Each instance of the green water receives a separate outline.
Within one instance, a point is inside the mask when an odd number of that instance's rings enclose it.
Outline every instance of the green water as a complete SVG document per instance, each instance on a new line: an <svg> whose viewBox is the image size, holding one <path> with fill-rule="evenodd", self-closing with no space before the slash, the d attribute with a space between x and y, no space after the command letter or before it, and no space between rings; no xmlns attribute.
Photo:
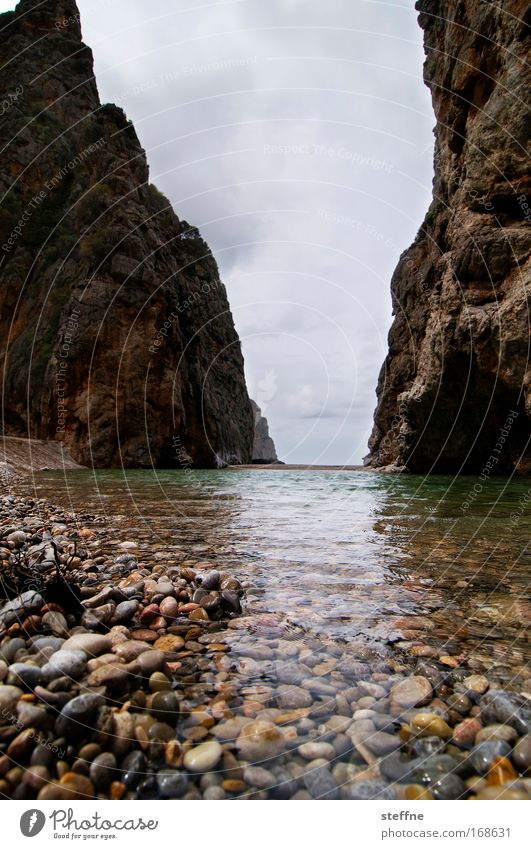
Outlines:
<svg viewBox="0 0 531 849"><path fill-rule="evenodd" d="M531 480L461 478L381 475L363 472L273 471L134 471L44 472L34 477L35 493L78 511L104 513L116 530L116 538L139 542L139 560L182 549L187 559L210 560L246 579L248 612L269 613L288 630L294 627L320 639L369 644L380 652L426 643L448 654L479 658L506 681L522 676L529 661L528 627L531 619L531 604L528 593L530 568Z"/></svg>

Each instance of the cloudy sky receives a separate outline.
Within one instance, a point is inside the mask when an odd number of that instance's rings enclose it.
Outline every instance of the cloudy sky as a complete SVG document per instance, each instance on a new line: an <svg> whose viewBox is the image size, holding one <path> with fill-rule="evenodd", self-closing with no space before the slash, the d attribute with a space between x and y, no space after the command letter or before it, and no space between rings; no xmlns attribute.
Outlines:
<svg viewBox="0 0 531 849"><path fill-rule="evenodd" d="M178 215L199 226L217 256L243 346L250 392L266 413L279 454L286 462L357 463L367 451L378 372L386 352L386 337L391 318L389 283L398 258L414 237L430 201L434 120L429 94L422 82L423 50L413 0L217 0L78 0L85 41L92 47L101 99L123 106L147 151L152 181L171 199ZM16 4L0 2L3 11Z"/></svg>

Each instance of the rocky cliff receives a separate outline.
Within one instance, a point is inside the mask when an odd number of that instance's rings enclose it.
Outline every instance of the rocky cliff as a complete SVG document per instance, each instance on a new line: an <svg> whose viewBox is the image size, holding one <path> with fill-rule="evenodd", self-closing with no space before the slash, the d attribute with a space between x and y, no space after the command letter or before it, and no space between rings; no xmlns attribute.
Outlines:
<svg viewBox="0 0 531 849"><path fill-rule="evenodd" d="M531 185L528 155L530 86L529 61L530 8L526 0L483 2L476 0L422 0L416 4L425 41L424 80L431 90L436 119L435 172L432 205L412 246L402 255L392 281L394 320L389 336L389 353L380 374L369 461L374 466L393 464L417 471L500 473L531 471L530 298L531 286L530 257Z"/></svg>
<svg viewBox="0 0 531 849"><path fill-rule="evenodd" d="M255 401L251 400L254 417L254 437L252 455L252 459L253 463L276 463L278 459L274 442L269 433L269 427L267 419L262 415L262 411Z"/></svg>
<svg viewBox="0 0 531 849"><path fill-rule="evenodd" d="M21 0L15 11L0 15L0 144L2 152L0 183L0 313L2 392L2 419L5 433L45 439L62 439L77 461L97 466L216 465L250 461L253 437L253 415L246 389L240 344L214 258L196 229L177 218L166 198L150 183L146 157L131 123L118 106L100 103L90 49L82 43L79 12L74 0Z"/></svg>

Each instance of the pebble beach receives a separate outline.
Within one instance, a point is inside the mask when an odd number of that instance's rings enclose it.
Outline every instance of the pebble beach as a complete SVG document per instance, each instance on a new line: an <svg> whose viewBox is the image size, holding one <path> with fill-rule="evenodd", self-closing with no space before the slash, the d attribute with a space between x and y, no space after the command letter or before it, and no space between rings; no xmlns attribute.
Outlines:
<svg viewBox="0 0 531 849"><path fill-rule="evenodd" d="M282 627L274 614L247 612L244 581L215 562L201 560L175 548L140 559L134 541L118 538L102 516L74 514L43 500L5 494L0 501L0 554L3 578L0 612L0 791L4 799L350 799L477 799L531 799L531 682L525 682L520 692L503 689L476 660L471 667L464 658L440 655L426 644L412 657L391 648L384 654Z"/></svg>

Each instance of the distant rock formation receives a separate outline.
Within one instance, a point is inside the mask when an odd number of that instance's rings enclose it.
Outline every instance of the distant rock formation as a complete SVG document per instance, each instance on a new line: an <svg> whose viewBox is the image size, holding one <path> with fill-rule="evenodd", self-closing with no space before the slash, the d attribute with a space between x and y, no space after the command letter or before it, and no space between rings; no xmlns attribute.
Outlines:
<svg viewBox="0 0 531 849"><path fill-rule="evenodd" d="M251 400L254 417L254 438L252 456L252 462L267 464L279 462L273 440L269 434L268 420L262 416L262 411L255 401Z"/></svg>
<svg viewBox="0 0 531 849"><path fill-rule="evenodd" d="M531 471L531 373L530 369L531 285L531 172L529 168L530 36L531 14L527 0L497 2L421 0L417 5L425 42L424 80L431 90L437 123L433 201L413 245L402 255L392 281L394 320L389 336L389 352L381 372L377 392L378 400L368 458L370 466L406 467L415 472L472 472L486 474Z"/></svg>
<svg viewBox="0 0 531 849"><path fill-rule="evenodd" d="M145 153L131 124L118 106L100 103L90 49L82 43L79 11L74 0L22 0L14 11L0 15L0 61L3 94L0 121L1 172L0 181L0 371L2 379L2 432L41 439L61 439L77 462L97 466L217 466L250 462L253 442L253 414L246 388L241 348L216 262L197 229L178 219L166 198L150 183Z"/></svg>

